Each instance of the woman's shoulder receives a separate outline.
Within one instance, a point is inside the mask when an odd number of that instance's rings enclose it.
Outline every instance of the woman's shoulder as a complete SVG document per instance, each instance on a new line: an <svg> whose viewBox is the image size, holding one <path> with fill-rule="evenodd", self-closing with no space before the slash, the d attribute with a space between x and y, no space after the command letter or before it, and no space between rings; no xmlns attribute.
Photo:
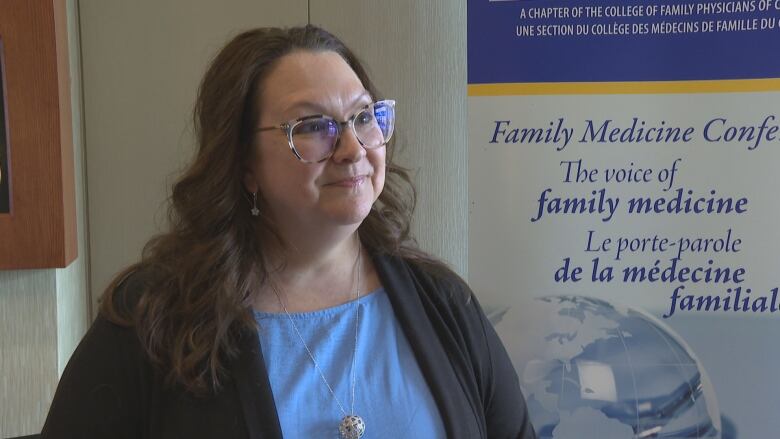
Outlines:
<svg viewBox="0 0 780 439"><path fill-rule="evenodd" d="M148 290L150 282L149 272L142 268L135 268L126 270L114 279L104 292L99 301L99 306L93 324L82 341L96 345L119 343L125 351L139 354L141 350L135 325L137 309L144 293Z"/></svg>
<svg viewBox="0 0 780 439"><path fill-rule="evenodd" d="M420 257L415 254L411 256L399 254L393 255L385 254L375 257L380 276L385 282L390 281L394 287L410 291L415 291L439 306L462 308L470 308L473 300L473 294L466 281L451 268L443 262L432 257Z"/></svg>
<svg viewBox="0 0 780 439"><path fill-rule="evenodd" d="M134 328L108 318L101 309L70 358L63 372L43 430L43 437L72 437L75 432L83 432L83 437L141 437L141 428L135 416L142 411L144 396L155 376L154 371L144 352ZM133 274L118 282L111 298L118 309L130 312L139 298L141 277ZM116 425L122 425L122 434L116 432Z"/></svg>
<svg viewBox="0 0 780 439"><path fill-rule="evenodd" d="M137 264L128 268L116 276L106 289L100 299L100 304L98 316L125 326L130 326L144 294L148 293L156 277L154 268Z"/></svg>

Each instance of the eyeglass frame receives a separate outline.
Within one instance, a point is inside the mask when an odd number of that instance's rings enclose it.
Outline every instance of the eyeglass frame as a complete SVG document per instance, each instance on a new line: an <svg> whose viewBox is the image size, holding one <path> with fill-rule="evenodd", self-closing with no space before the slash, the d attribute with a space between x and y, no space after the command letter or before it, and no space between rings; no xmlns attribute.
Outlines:
<svg viewBox="0 0 780 439"><path fill-rule="evenodd" d="M348 125L351 129L356 139L363 148L368 149L375 149L386 146L392 137L394 129L384 143L374 146L369 146L365 145L358 135L354 125L354 121L357 116L371 106L381 103L389 104L395 110L396 101L391 99L384 99L367 104L357 111L345 121L340 121L328 115L322 114L318 114L306 116L284 122L279 125L266 127L257 127L254 132L260 132L278 129L282 130L286 135L289 147L291 151L299 161L309 164L322 162L329 159L334 153L343 133L344 127ZM338 134L329 153L321 159L315 161L311 161L303 159L295 147L292 139L294 128L307 120L316 118L325 118L334 121L338 128Z"/></svg>

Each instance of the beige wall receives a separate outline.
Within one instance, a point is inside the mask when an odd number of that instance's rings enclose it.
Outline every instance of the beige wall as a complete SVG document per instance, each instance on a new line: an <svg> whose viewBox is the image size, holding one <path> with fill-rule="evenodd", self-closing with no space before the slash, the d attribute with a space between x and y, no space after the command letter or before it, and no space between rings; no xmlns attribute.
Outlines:
<svg viewBox="0 0 780 439"><path fill-rule="evenodd" d="M385 95L396 99L398 139L404 164L414 170L419 197L413 230L423 248L445 259L463 276L467 276L468 229L468 209L466 111L466 3L441 0L395 0L391 1L311 0L311 21L328 29L339 36L368 64L373 80Z"/></svg>
<svg viewBox="0 0 780 439"><path fill-rule="evenodd" d="M78 11L77 0L66 0L67 11L70 60L75 176L79 258L65 269L0 271L0 437L11 437L39 432L43 423L61 371L88 326L88 261L84 164L84 147L82 138Z"/></svg>
<svg viewBox="0 0 780 439"><path fill-rule="evenodd" d="M209 60L228 39L242 30L259 26L281 26L307 23L307 0L238 0L224 1L202 0L139 0L127 1L81 0L82 43L89 205L92 292L95 301L115 273L139 258L143 244L155 233L165 227L165 201L176 173L187 162L193 150L190 117L199 81Z"/></svg>

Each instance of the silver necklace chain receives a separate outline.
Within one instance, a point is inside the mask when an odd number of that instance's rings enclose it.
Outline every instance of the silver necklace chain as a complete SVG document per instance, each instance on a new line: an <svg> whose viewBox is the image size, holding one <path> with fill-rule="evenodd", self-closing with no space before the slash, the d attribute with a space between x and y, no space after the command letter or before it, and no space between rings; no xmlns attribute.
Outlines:
<svg viewBox="0 0 780 439"><path fill-rule="evenodd" d="M354 414L355 390L356 384L355 367L357 354L359 321L360 317L359 302L361 296L360 285L360 280L362 265L362 246L358 245L358 254L356 264L357 268L355 298L355 323L354 344L351 369L351 396L350 413L347 412L326 378L314 355L306 343L286 306L282 300L277 288L271 283L271 287L275 294L287 317L313 364L325 386L339 407L344 417Z"/></svg>

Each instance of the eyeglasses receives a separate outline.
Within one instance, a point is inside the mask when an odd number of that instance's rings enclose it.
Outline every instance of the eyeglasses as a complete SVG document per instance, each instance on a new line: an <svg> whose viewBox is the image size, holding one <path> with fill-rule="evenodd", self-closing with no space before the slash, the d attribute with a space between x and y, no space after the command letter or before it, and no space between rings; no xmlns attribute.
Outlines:
<svg viewBox="0 0 780 439"><path fill-rule="evenodd" d="M283 123L277 126L256 128L256 132L279 129L286 133L289 146L293 154L301 161L307 163L321 162L331 157L334 152L345 126L349 126L360 144L365 148L370 149L382 147L388 143L393 134L395 118L395 100L382 100L367 105L345 121L341 122L331 117L324 115L317 115L307 116Z"/></svg>

